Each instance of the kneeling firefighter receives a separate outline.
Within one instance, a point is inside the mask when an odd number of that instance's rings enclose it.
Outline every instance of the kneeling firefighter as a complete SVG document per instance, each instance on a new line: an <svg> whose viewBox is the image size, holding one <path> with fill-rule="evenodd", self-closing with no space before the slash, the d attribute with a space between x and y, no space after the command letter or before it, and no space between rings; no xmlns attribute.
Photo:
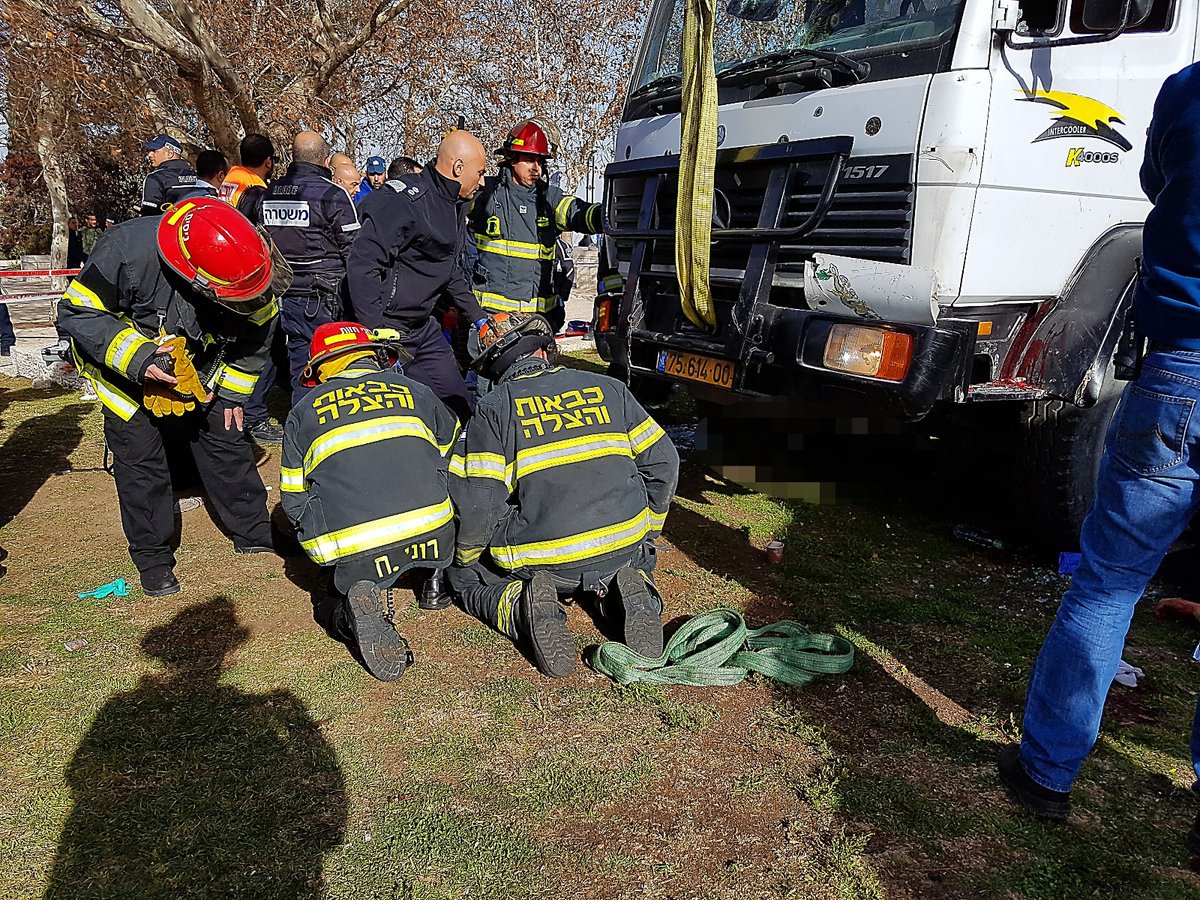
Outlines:
<svg viewBox="0 0 1200 900"><path fill-rule="evenodd" d="M654 538L660 533L676 486L680 459L670 439L621 383L606 376L555 366L556 348L550 325L539 314L500 313L480 328L480 349L472 364L481 375L498 383L480 401L466 434L451 460L451 494L459 515L458 546L448 578L462 608L528 648L542 673L560 678L573 671L577 654L559 600L587 594L599 599L601 612L619 628L623 641L638 654L654 657L663 652L662 603L650 578L655 564Z"/></svg>
<svg viewBox="0 0 1200 900"><path fill-rule="evenodd" d="M400 345L400 334L386 329L373 333L354 323L336 322L317 326L300 383L308 390L290 412L284 430L280 483L282 506L298 533L302 548L316 564L332 567L333 590L338 599L329 628L335 635L358 648L369 671L380 680L394 680L412 663L408 645L394 630L390 588L409 569L434 569L420 600L423 608L445 608L450 598L441 594L439 572L451 562L454 543L454 518L447 485L448 456L459 434L459 420L429 389L392 368L398 360L410 358Z"/></svg>
<svg viewBox="0 0 1200 900"><path fill-rule="evenodd" d="M170 541L174 531L173 501L167 449L172 444L189 448L213 507L240 553L272 552L275 544L265 504L266 494L249 444L244 440L242 405L253 390L265 361L279 311L274 296L287 288L291 271L243 215L216 198L185 199L159 216L142 216L109 229L96 243L87 263L59 300L59 328L70 338L79 372L92 383L104 408L104 434L112 454L122 524L145 594L158 597L179 591Z"/></svg>

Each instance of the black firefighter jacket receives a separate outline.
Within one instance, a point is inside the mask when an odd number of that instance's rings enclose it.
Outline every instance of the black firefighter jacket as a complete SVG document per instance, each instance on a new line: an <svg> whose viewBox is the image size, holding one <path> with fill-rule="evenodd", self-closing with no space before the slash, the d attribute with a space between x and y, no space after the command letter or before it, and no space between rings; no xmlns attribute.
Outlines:
<svg viewBox="0 0 1200 900"><path fill-rule="evenodd" d="M478 405L465 437L451 460L451 494L460 516L455 563L470 566L486 551L497 568L510 571L552 570L603 571L621 564L613 561L631 556L638 544L660 533L678 480L679 456L670 439L622 383L608 377L547 364L532 357L516 363Z"/></svg>
<svg viewBox="0 0 1200 900"><path fill-rule="evenodd" d="M466 282L459 261L465 236L465 203L457 197L458 183L439 175L432 164L419 173L388 184L394 189L374 191L360 206L363 222L350 255L348 270L349 293L356 320L368 328L391 327L409 331L424 326L443 293L473 323L486 316Z"/></svg>
<svg viewBox="0 0 1200 900"><path fill-rule="evenodd" d="M472 286L482 306L490 312L535 312L545 315L556 309L565 298L560 298L554 284L555 248L558 235L568 231L595 233L601 229L600 206L566 195L558 188L543 180L529 187L516 183L508 167L501 167L498 177L486 186L472 203L468 216L468 223L478 254L474 269Z"/></svg>
<svg viewBox="0 0 1200 900"><path fill-rule="evenodd" d="M281 502L309 558L322 566L369 554L393 557L383 575L412 564L432 567L449 563L454 543L453 513L447 487L448 456L459 433L459 421L428 388L391 369L379 371L377 366L352 363L349 369L308 391L287 418L281 462Z"/></svg>
<svg viewBox="0 0 1200 900"><path fill-rule="evenodd" d="M273 299L251 317L242 316L195 294L159 260L156 236L159 217L140 217L110 228L98 239L82 271L69 285L58 305L60 329L70 338L80 373L92 382L103 405L127 422L141 403L141 379L159 336L184 336L203 384L226 401L241 404L249 397L264 366L279 308Z"/></svg>

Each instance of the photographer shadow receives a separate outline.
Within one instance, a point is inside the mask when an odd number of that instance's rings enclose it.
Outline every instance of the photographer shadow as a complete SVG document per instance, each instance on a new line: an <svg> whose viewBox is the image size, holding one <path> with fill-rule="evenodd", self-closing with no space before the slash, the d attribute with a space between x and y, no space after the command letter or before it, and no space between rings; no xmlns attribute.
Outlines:
<svg viewBox="0 0 1200 900"><path fill-rule="evenodd" d="M323 895L323 856L342 842L347 812L344 782L335 754L300 701L288 690L254 694L220 681L229 655L250 637L229 599L219 598L182 610L170 623L151 629L142 641L143 652L165 664L165 672L145 675L134 689L108 699L70 761L65 778L75 803L64 827L45 898L159 895L198 897L314 898Z"/></svg>

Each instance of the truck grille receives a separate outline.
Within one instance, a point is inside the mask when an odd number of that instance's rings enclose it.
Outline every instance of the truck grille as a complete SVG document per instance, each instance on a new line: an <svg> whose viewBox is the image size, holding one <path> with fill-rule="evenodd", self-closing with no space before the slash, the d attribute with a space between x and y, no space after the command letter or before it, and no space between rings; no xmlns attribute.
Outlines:
<svg viewBox="0 0 1200 900"><path fill-rule="evenodd" d="M815 230L795 243L780 243L775 268L776 275L802 277L805 262L818 251L894 263L910 262L914 192L911 155L851 158L828 211ZM750 160L741 163L734 158L723 164L719 158L715 179L714 217L726 228L756 228L769 175L779 163ZM779 227L794 227L804 222L816 207L828 166L828 159L794 161L795 171ZM612 223L619 228L636 228L646 175L615 177L610 184ZM725 273L732 277L745 270L750 245L746 242L719 241L713 245L711 264L716 281ZM662 178L657 193L652 228L673 229L678 179L677 170L650 177ZM659 239L654 261L659 265L674 266L670 240ZM631 242L620 241L622 258L627 259Z"/></svg>

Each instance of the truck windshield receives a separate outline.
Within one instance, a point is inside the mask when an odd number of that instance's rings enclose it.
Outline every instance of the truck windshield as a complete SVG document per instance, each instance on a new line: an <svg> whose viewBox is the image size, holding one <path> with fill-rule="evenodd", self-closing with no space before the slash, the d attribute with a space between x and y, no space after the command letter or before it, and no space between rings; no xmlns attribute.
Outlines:
<svg viewBox="0 0 1200 900"><path fill-rule="evenodd" d="M765 68L804 56L805 49L844 53L862 61L894 55L899 49L948 49L964 0L716 0L715 57L717 75L730 68L740 73L761 60ZM659 0L652 13L632 93L678 89L681 66L681 47L686 0ZM924 54L932 68L948 53ZM899 75L884 68L871 79Z"/></svg>

